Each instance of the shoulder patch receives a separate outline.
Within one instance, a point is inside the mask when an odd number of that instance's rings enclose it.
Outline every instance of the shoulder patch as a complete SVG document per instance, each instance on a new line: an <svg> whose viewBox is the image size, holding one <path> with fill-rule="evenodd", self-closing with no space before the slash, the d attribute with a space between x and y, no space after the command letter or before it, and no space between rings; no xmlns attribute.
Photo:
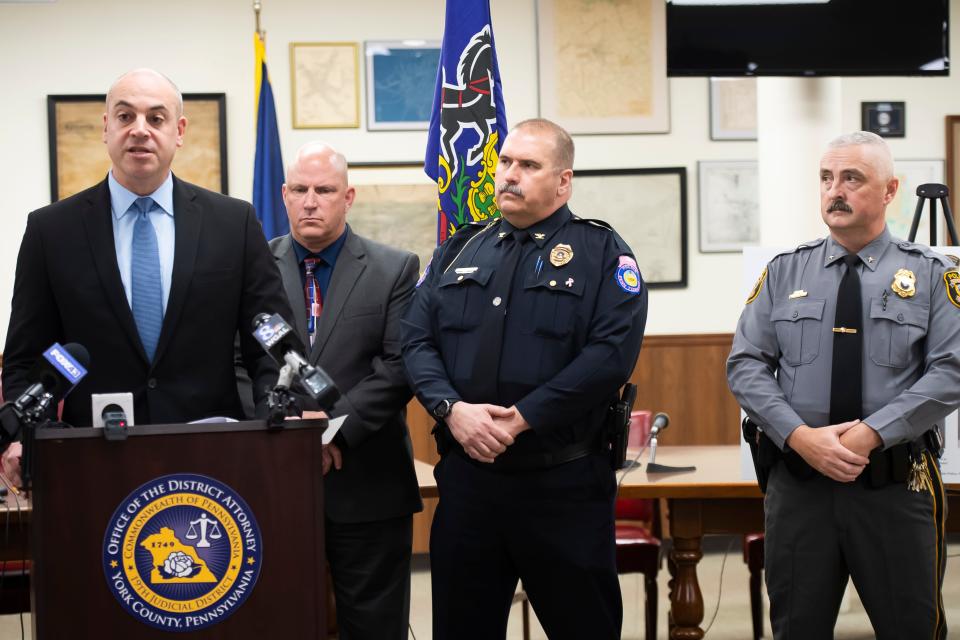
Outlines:
<svg viewBox="0 0 960 640"><path fill-rule="evenodd" d="M747 300L746 299L746 304L752 303L759 295L762 290L763 285L765 281L768 271L767 267L765 267L754 286Z"/></svg>
<svg viewBox="0 0 960 640"><path fill-rule="evenodd" d="M946 293L949 300L954 306L960 309L960 272L951 269L945 272L943 276L946 288Z"/></svg>
<svg viewBox="0 0 960 640"><path fill-rule="evenodd" d="M640 277L638 265L631 255L620 255L619 262L615 276L616 281L620 288L629 293L635 294L640 292Z"/></svg>

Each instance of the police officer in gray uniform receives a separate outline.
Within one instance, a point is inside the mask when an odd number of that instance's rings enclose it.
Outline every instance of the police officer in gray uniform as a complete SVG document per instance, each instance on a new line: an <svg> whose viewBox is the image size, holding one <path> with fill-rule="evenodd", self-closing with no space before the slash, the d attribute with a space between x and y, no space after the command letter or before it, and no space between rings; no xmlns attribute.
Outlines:
<svg viewBox="0 0 960 640"><path fill-rule="evenodd" d="M960 403L960 275L951 261L923 246L893 238L885 225L885 210L899 187L887 143L872 133L858 132L832 140L820 165L821 214L831 234L773 258L750 294L739 322L727 366L729 386L750 419L760 428L760 474L768 473L765 504L766 548L765 566L774 638L831 638L848 576L852 577L878 638L946 638L941 589L945 560L945 496L937 461L940 452L939 425Z"/></svg>

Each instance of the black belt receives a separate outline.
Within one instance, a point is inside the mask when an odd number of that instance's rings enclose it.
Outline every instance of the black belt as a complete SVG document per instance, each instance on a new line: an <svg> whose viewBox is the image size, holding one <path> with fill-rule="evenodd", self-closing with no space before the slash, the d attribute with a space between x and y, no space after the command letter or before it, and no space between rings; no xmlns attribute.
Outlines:
<svg viewBox="0 0 960 640"><path fill-rule="evenodd" d="M870 462L866 471L859 476L860 481L873 488L881 488L892 483L903 483L908 480L911 466L911 457L919 454L924 451L930 451L936 458L943 454L942 439L938 430L934 427L913 442L901 443L885 450L875 449L869 456ZM744 438L751 447L751 451L761 490L765 492L767 477L771 468L778 462L782 462L787 470L795 477L801 480L807 480L821 474L812 467L795 451L783 451L778 447L764 434L758 431L755 424L747 417L743 423Z"/></svg>
<svg viewBox="0 0 960 640"><path fill-rule="evenodd" d="M461 446L449 432L448 428L439 425L433 432L437 438L441 456L452 451L471 463L483 468L507 472L540 470L552 468L587 456L601 451L599 443L594 442L581 442L572 444L557 450L551 451L511 454L502 454L496 457L492 463L481 462L470 457Z"/></svg>

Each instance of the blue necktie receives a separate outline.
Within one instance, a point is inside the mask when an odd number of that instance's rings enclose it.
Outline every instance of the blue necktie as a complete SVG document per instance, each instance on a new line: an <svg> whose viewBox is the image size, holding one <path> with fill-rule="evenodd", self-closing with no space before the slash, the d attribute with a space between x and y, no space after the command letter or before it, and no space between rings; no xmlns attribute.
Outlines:
<svg viewBox="0 0 960 640"><path fill-rule="evenodd" d="M148 215L155 205L154 199L147 197L140 197L131 206L137 216L133 231L131 262L131 285L132 311L142 343L148 358L152 362L154 357L163 322L163 305L158 242L155 230Z"/></svg>

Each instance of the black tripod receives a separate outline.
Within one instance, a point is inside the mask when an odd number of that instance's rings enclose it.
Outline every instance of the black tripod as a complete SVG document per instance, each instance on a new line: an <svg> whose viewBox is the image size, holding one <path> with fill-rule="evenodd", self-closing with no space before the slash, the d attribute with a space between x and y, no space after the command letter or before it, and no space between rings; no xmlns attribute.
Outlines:
<svg viewBox="0 0 960 640"><path fill-rule="evenodd" d="M950 240L953 245L960 245L948 200L949 190L946 185L935 183L926 183L918 186L916 190L918 201L908 238L909 242L915 242L919 223L922 216L923 206L927 200L930 204L930 247L937 246L936 216L938 199L941 204Z"/></svg>

